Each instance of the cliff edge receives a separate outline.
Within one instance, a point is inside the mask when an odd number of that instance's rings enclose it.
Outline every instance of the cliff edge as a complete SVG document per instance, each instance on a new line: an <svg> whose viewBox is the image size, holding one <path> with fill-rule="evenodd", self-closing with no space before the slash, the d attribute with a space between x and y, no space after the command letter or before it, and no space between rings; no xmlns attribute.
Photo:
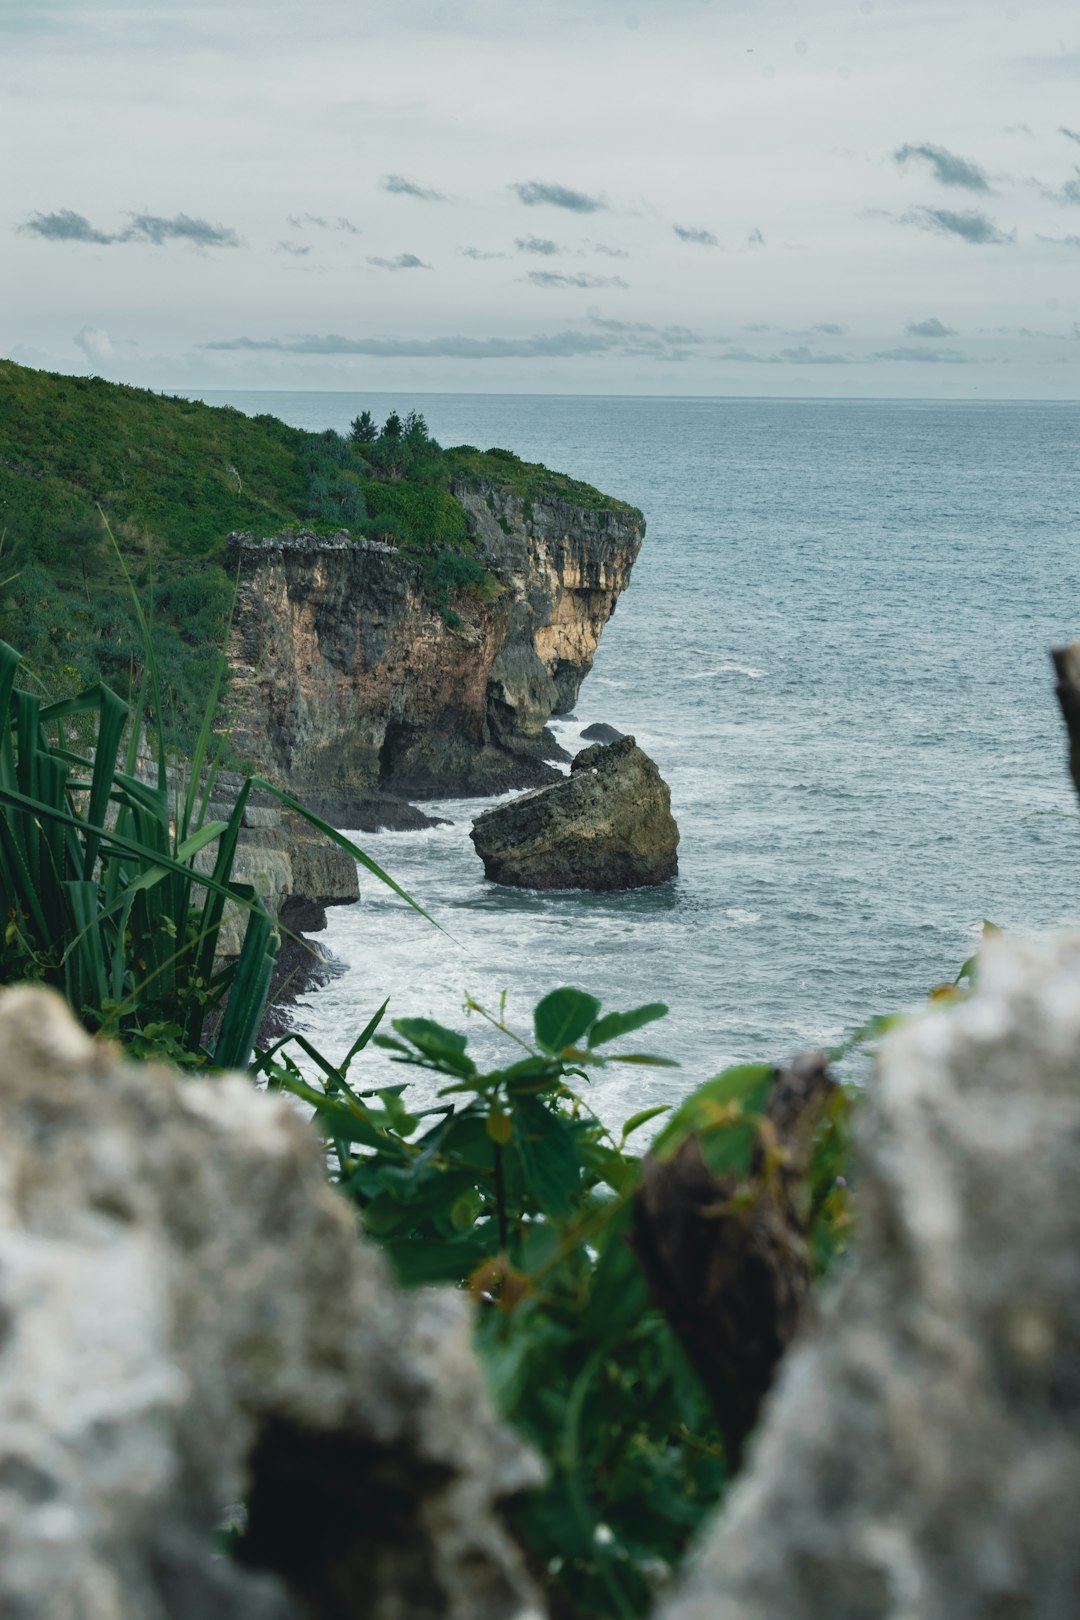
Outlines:
<svg viewBox="0 0 1080 1620"><path fill-rule="evenodd" d="M424 825L427 818L407 800L489 794L546 783L558 774L548 761L559 754L546 722L571 709L641 546L645 527L641 512L617 502L586 507L552 494L524 494L486 479L468 479L450 486L466 514L471 540L490 577L487 588L455 595L453 628L426 593L423 565L418 556L372 540L291 530L261 541L240 532L229 537L229 561L240 579L230 647L236 752L332 822L351 828Z"/></svg>

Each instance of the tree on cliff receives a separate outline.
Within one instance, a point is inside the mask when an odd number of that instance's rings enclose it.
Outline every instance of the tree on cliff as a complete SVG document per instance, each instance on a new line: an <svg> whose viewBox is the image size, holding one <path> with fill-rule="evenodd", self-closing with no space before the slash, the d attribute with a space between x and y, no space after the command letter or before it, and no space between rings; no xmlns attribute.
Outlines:
<svg viewBox="0 0 1080 1620"><path fill-rule="evenodd" d="M403 431L402 420L396 411L392 411L388 417L383 427L382 436L387 439L400 439Z"/></svg>
<svg viewBox="0 0 1080 1620"><path fill-rule="evenodd" d="M367 444L374 443L378 436L378 428L370 411L364 410L350 423L349 441L355 444Z"/></svg>

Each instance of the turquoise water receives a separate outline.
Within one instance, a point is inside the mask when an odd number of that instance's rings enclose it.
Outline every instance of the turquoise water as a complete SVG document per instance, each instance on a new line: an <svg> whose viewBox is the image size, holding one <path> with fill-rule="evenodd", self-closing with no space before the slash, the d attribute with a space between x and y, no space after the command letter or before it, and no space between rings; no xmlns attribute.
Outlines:
<svg viewBox="0 0 1080 1620"><path fill-rule="evenodd" d="M984 916L1021 932L1080 918L1080 842L1047 652L1080 634L1080 405L965 404L310 394L209 395L307 427L344 427L360 409L420 408L439 441L501 446L588 480L644 509L648 538L562 740L572 751L581 727L597 719L634 733L668 780L682 837L679 879L660 890L613 896L536 896L487 886L467 835L478 802L439 805L454 825L422 833L366 835L360 841L441 920L452 942L401 910L367 881L360 905L333 913L326 939L348 971L301 1009L306 1028L331 1051L340 1051L386 993L394 1011L455 1021L464 990L493 1005L504 988L519 1020L547 988L574 982L615 1007L660 998L672 1007L649 1041L684 1070L607 1072L597 1086L612 1113L668 1099L731 1060L781 1056L834 1039L872 1013L907 1006L957 969L976 943Z"/></svg>

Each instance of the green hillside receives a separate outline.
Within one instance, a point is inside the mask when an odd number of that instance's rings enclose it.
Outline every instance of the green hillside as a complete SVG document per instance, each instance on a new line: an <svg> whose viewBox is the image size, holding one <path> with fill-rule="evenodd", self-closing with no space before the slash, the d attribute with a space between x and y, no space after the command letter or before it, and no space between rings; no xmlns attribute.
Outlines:
<svg viewBox="0 0 1080 1620"><path fill-rule="evenodd" d="M229 610L232 588L225 567L225 538L232 529L267 534L301 523L326 532L343 528L397 545L422 560L431 598L454 624L453 593L485 587L485 571L473 552L464 511L448 491L452 480L499 482L527 500L545 492L587 507L621 506L590 487L501 451L444 450L430 437L422 417L393 413L381 428L364 412L347 438L332 430L312 435L266 415L250 418L237 411L104 381L36 371L0 359L0 636L21 650L31 673L52 696L65 696L102 677L125 696L141 671L142 641L108 524L153 622L157 655L168 691L170 733L182 741L198 720Z"/></svg>

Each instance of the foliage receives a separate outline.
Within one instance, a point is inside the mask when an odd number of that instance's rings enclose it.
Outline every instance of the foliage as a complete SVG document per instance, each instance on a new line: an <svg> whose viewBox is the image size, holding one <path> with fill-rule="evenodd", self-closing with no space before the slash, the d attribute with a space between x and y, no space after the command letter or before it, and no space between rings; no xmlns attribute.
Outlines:
<svg viewBox="0 0 1080 1620"><path fill-rule="evenodd" d="M17 685L20 655L0 641L0 884L4 905L0 943L0 981L33 980L57 987L89 1030L118 1036L136 1058L159 1054L187 1066L242 1067L249 1059L266 1003L278 942L275 926L255 890L232 875L248 798L256 788L272 793L349 852L411 904L415 904L356 846L257 776L244 782L226 821L207 816L221 748L211 756L212 723L226 662L219 652L195 749L182 776L168 771L153 648L135 599L151 680L133 709L103 682L49 704ZM232 960L218 961L219 932L228 907L246 915L240 953ZM138 741L145 710L154 734L154 763L149 779L139 773Z"/></svg>
<svg viewBox="0 0 1080 1620"><path fill-rule="evenodd" d="M516 1522L534 1563L549 1580L558 1612L585 1617L638 1616L650 1610L655 1586L678 1562L697 1525L724 1489L725 1463L719 1429L706 1395L647 1289L627 1240L641 1164L627 1144L662 1108L647 1109L614 1135L594 1116L581 1089L593 1067L664 1060L609 1048L666 1013L662 1003L604 1015L596 998L567 987L550 993L535 1009L531 1040L469 1001L469 1010L489 1019L515 1048L506 1066L481 1073L469 1054L467 1036L424 1019L396 1019L383 1035L384 1004L338 1066L295 1035L322 1082L305 1079L286 1039L259 1057L270 1084L304 1099L328 1140L339 1186L406 1285L451 1282L468 1289L477 1306L477 1342L498 1407L529 1439L548 1464L547 1485L515 1508ZM668 1144L692 1128L712 1150L749 1156L765 1065L727 1072L696 1092L665 1129ZM842 1110L835 1110L820 1135L815 1166L813 1247L830 1264L843 1252L848 1234L847 1192L837 1177L844 1150ZM350 1078L351 1064L374 1039L400 1063L443 1082L433 1105L410 1110L404 1084L361 1091ZM726 1091L724 1109L709 1102L719 1085Z"/></svg>
<svg viewBox="0 0 1080 1620"><path fill-rule="evenodd" d="M331 429L321 434L308 437L303 452L310 474L307 509L307 515L319 522L333 523L338 528L359 528L365 523L367 512L351 444Z"/></svg>
<svg viewBox="0 0 1080 1620"><path fill-rule="evenodd" d="M350 441L354 444L360 445L373 443L378 436L378 428L369 410L364 410L351 422L349 435Z"/></svg>
<svg viewBox="0 0 1080 1620"><path fill-rule="evenodd" d="M21 648L27 665L49 688L71 694L102 679L131 701L145 672L140 633L101 513L123 543L144 612L153 620L161 686L162 718L170 741L192 749L213 664L205 649L220 643L232 585L225 568L225 538L235 530L265 535L302 523L368 535L410 551L423 561L428 593L450 623L456 620L446 573L430 566L444 550L476 555L464 511L451 492L453 484L484 482L509 487L525 504L543 492L589 508L625 509L588 486L521 462L507 451L444 450L432 439L422 414L393 412L380 430L368 410L354 419L347 439L332 430L315 436L274 419L90 378L66 377L0 361L0 580L0 635Z"/></svg>
<svg viewBox="0 0 1080 1620"><path fill-rule="evenodd" d="M608 497L587 483L553 471L544 465L525 462L508 450L494 448L483 451L467 444L444 450L442 460L442 474L448 486L457 482L477 489L489 484L506 488L524 504L526 517L531 516L531 503L540 498L560 500L579 509L617 512L633 516L643 525L644 520L640 511L625 502Z"/></svg>

